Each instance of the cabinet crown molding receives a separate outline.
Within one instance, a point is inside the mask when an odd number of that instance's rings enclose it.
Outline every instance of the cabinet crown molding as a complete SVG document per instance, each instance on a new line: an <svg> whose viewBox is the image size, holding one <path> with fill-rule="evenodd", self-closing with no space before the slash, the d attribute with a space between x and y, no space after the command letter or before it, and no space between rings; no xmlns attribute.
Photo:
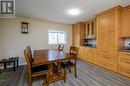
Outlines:
<svg viewBox="0 0 130 86"><path fill-rule="evenodd" d="M97 17L105 14L116 10L122 10L122 6L119 5L119 6L114 7L110 9L106 10L105 11L98 14L95 16Z"/></svg>

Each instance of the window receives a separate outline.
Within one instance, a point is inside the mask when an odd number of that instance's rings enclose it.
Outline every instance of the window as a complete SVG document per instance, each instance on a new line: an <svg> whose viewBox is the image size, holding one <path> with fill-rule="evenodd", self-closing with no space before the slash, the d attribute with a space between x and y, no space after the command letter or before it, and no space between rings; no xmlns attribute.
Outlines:
<svg viewBox="0 0 130 86"><path fill-rule="evenodd" d="M51 31L48 31L48 38L49 36L48 43L51 44L66 44L66 32L64 31L60 31L55 30Z"/></svg>

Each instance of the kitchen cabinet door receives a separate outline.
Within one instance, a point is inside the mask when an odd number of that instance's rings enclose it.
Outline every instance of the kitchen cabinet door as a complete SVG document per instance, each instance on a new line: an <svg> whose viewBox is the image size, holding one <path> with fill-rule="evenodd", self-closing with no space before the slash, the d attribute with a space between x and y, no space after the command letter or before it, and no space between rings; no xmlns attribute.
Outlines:
<svg viewBox="0 0 130 86"><path fill-rule="evenodd" d="M92 20L91 25L91 38L96 38L96 23L95 25L96 21L94 20Z"/></svg>
<svg viewBox="0 0 130 86"><path fill-rule="evenodd" d="M78 57L84 60L85 60L85 55L84 54L85 52L84 47L79 47L79 52Z"/></svg>
<svg viewBox="0 0 130 86"><path fill-rule="evenodd" d="M85 29L86 33L85 31L86 37L84 38L91 39L96 38L96 28L95 19L93 19L86 22L86 31Z"/></svg>
<svg viewBox="0 0 130 86"><path fill-rule="evenodd" d="M118 71L119 73L128 77L130 77L130 66L128 67L124 67L126 66L119 65L118 67Z"/></svg>
<svg viewBox="0 0 130 86"><path fill-rule="evenodd" d="M72 40L73 46L79 47L79 46L83 44L83 38L84 36L83 35L84 23L80 23L82 22L74 24L73 23L72 29L73 27L72 32Z"/></svg>
<svg viewBox="0 0 130 86"><path fill-rule="evenodd" d="M118 71L119 73L124 75L128 77L130 77L130 53L124 52L118 52Z"/></svg>
<svg viewBox="0 0 130 86"><path fill-rule="evenodd" d="M100 49L105 49L105 46L106 42L105 44L106 40L105 38L106 34L105 36L106 32L105 33L106 25L106 20L105 22L106 17L103 15L104 16L97 17L97 48Z"/></svg>
<svg viewBox="0 0 130 86"><path fill-rule="evenodd" d="M130 67L130 53L120 52L118 54L118 61L119 65L122 65L126 67Z"/></svg>
<svg viewBox="0 0 130 86"><path fill-rule="evenodd" d="M73 27L72 31L73 29L73 46L78 46L79 44L79 35L78 24L74 24Z"/></svg>
<svg viewBox="0 0 130 86"><path fill-rule="evenodd" d="M122 13L122 36L125 37L130 37L130 6L129 6L125 8L124 9Z"/></svg>
<svg viewBox="0 0 130 86"><path fill-rule="evenodd" d="M116 12L114 11L115 12L111 12L107 14L106 15L106 31L105 36L106 34L106 41L105 39L106 45L106 49L109 50L116 50Z"/></svg>

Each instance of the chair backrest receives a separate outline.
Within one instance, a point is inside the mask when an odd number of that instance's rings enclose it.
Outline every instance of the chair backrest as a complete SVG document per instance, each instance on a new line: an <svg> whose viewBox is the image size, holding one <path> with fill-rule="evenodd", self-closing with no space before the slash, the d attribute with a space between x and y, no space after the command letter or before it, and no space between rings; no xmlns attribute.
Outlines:
<svg viewBox="0 0 130 86"><path fill-rule="evenodd" d="M33 61L32 54L32 52L30 46L27 46L27 50L29 54L30 61Z"/></svg>
<svg viewBox="0 0 130 86"><path fill-rule="evenodd" d="M30 77L31 75L32 63L29 58L29 55L27 49L25 49L24 52L24 56L26 60L28 69L29 75Z"/></svg>
<svg viewBox="0 0 130 86"><path fill-rule="evenodd" d="M70 57L69 61L71 61L71 59L74 59L76 65L77 57L77 56L79 49L78 47L71 46L70 49L70 53L69 51Z"/></svg>
<svg viewBox="0 0 130 86"><path fill-rule="evenodd" d="M72 55L77 56L79 48L77 47L71 46L70 49L70 53L69 51L70 55Z"/></svg>
<svg viewBox="0 0 130 86"><path fill-rule="evenodd" d="M64 45L58 45L58 49L59 51L63 51L64 47Z"/></svg>

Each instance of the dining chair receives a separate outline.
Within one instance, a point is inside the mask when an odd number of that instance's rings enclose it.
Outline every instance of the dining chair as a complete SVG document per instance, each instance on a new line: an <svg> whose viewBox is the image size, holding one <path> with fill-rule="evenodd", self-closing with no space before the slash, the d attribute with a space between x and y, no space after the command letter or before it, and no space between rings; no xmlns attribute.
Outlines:
<svg viewBox="0 0 130 86"><path fill-rule="evenodd" d="M30 59L33 63L33 60L32 51L30 46L27 46L27 50L29 54Z"/></svg>
<svg viewBox="0 0 130 86"><path fill-rule="evenodd" d="M71 68L74 68L75 74L76 79L77 77L77 71L76 66L77 56L79 48L77 47L71 46L70 49L69 55L68 56L69 60L64 62L62 62L62 67L64 70L64 82L66 82L66 77L67 75L66 76L67 73L68 68L70 73L71 73ZM74 62L71 61L74 60Z"/></svg>
<svg viewBox="0 0 130 86"><path fill-rule="evenodd" d="M64 45L58 45L58 49L59 51L63 51L64 47Z"/></svg>
<svg viewBox="0 0 130 86"><path fill-rule="evenodd" d="M48 86L48 79L47 81L48 77L48 65L42 65L34 67L32 67L32 63L30 59L29 54L27 49L24 50L24 54L27 64L28 71L29 77L28 75L29 81L29 86L32 86L32 79L33 77L42 76L42 75L45 76L43 75L47 76L44 78L47 86Z"/></svg>
<svg viewBox="0 0 130 86"><path fill-rule="evenodd" d="M58 73L57 68L57 63L53 63L53 70L56 75ZM59 51L63 51L64 47L64 45L58 45L58 49Z"/></svg>

